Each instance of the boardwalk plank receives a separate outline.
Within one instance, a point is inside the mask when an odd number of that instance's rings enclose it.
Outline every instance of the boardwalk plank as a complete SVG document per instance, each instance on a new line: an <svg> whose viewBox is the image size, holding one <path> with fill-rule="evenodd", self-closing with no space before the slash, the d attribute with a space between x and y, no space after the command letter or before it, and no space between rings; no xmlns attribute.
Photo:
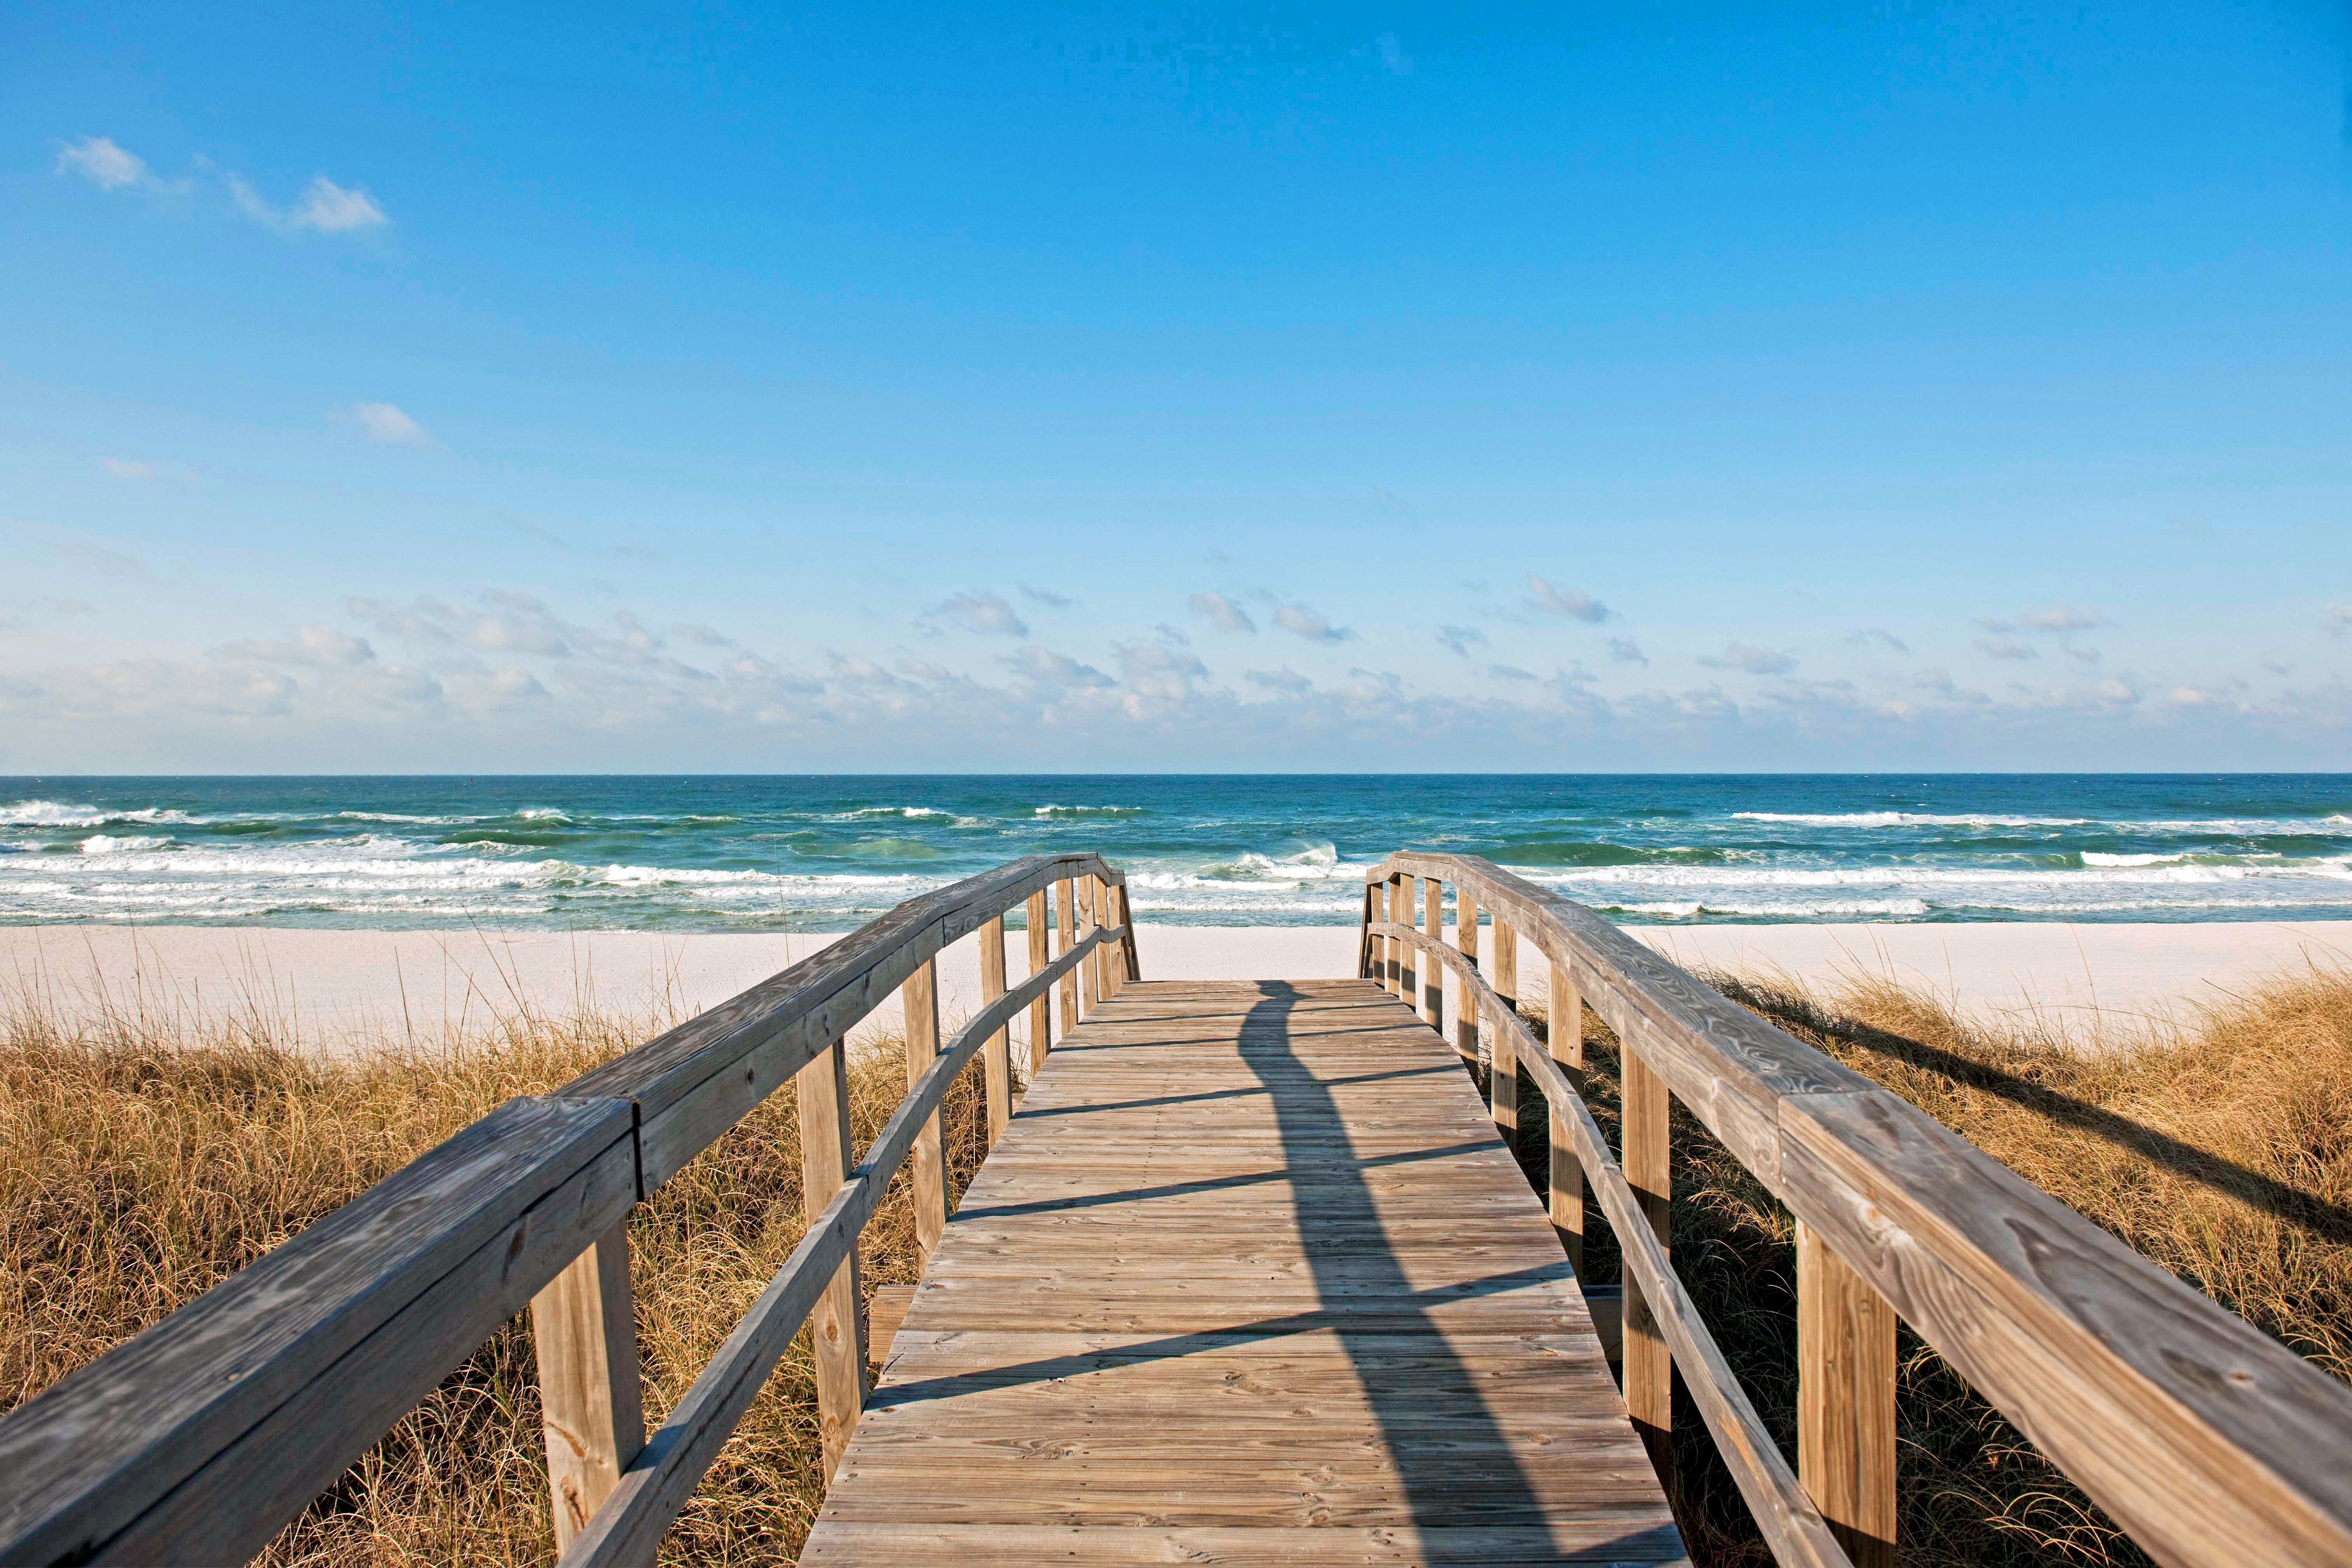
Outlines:
<svg viewBox="0 0 2352 1568"><path fill-rule="evenodd" d="M1553 1230L1450 1047L1402 1003L1369 982L1131 983L1056 1045L935 1251L802 1558L803 1563L1675 1563L1684 1552Z"/></svg>

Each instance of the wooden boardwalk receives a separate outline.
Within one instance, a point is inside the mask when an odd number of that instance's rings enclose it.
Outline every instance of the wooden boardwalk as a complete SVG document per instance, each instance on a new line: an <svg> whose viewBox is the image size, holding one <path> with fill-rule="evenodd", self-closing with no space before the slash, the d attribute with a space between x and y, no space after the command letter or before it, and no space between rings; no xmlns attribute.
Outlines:
<svg viewBox="0 0 2352 1568"><path fill-rule="evenodd" d="M1675 1563L1683 1547L1544 1209L1507 1152L1455 1053L1404 1005L1369 981L1130 984L1058 1044L945 1231L800 1560L805 1564L916 1563L933 1568L1045 1563Z"/></svg>

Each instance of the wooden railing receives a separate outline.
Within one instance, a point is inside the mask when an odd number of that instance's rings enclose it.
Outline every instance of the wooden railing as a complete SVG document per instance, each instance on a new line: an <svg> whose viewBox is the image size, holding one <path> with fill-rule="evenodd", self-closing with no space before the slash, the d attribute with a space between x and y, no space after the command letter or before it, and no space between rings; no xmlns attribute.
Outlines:
<svg viewBox="0 0 2352 1568"><path fill-rule="evenodd" d="M501 1324L528 1305L533 1318L558 1542L563 1565L651 1563L656 1546L803 1321L812 1321L825 1465L830 1474L856 1420L864 1389L856 1244L898 1169L909 1159L919 1238L927 1256L947 1218L940 1105L956 1074L982 1054L991 1141L1011 1115L1010 1022L1027 1008L1034 1060L1046 1050L1048 991L1059 984L1064 1027L1139 974L1123 875L1091 854L1031 857L908 902L766 982L549 1095L510 1101L197 1300L0 1419L0 1565L236 1563L252 1556ZM658 1430L644 1434L626 1226L634 1207L787 1080L797 1085L808 1233ZM905 1000L909 1091L859 1164L851 1164L845 1051L847 1032L895 990ZM943 947L978 931L984 1007L944 1048L939 1043L935 959ZM1005 913L1025 905L1032 974L1008 991L1003 952ZM1049 891L1062 952L1046 959Z"/></svg>
<svg viewBox="0 0 2352 1568"><path fill-rule="evenodd" d="M1677 1370L1764 1537L1781 1563L1891 1563L1895 1557L1896 1320L1908 1323L2160 1563L2207 1565L2352 1563L2352 1392L1882 1088L1736 1005L1591 912L1471 856L1394 855L1368 875L1359 963L1443 1030L1441 966L1456 976L1455 1047L1475 1061L1483 1024L1490 1032L1491 1111L1507 1136L1517 1127L1518 1079L1532 1078L1549 1102L1551 1214L1571 1258L1580 1262L1586 1187L1613 1228L1624 1260L1622 1330L1624 1398L1662 1473L1669 1473L1672 1373ZM1670 1256L1669 1111L1676 1099L1789 1209L1798 1225L1799 1462L1792 1472L1676 1277ZM1612 1155L1581 1098L1583 1006L1612 1028L1622 1046L1622 1148ZM1539 1045L1517 1013L1517 958L1523 940L1549 962L1548 1045ZM1443 888L1455 889L1456 946L1442 941ZM1494 960L1478 966L1480 911L1493 919Z"/></svg>

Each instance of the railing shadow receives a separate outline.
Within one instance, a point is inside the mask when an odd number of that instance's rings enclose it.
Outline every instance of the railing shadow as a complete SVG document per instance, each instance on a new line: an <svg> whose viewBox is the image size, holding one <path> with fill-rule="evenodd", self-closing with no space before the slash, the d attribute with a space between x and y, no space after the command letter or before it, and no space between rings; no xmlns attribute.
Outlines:
<svg viewBox="0 0 2352 1568"><path fill-rule="evenodd" d="M1937 1074L2121 1147L2171 1173L2204 1185L2337 1245L2352 1245L2352 1210L2136 1121L1953 1051L1848 1017L1832 1015L1766 988L1717 980L1725 994L1778 1024L1842 1041Z"/></svg>
<svg viewBox="0 0 2352 1568"><path fill-rule="evenodd" d="M1481 1394L1476 1378L1419 1303L1402 1261L1390 1247L1341 1251L1335 1236L1386 1236L1380 1211L1333 1091L1294 1050L1291 1026L1300 993L1286 981L1260 981L1260 998L1240 1024L1238 1054L1269 1092L1285 1147L1332 1146L1346 1152L1331 1162L1311 1191L1294 1184L1294 1205L1302 1250L1316 1279L1317 1292L1378 1423L1415 1523L1423 1529L1471 1523L1546 1526L1543 1504ZM1372 1319L1346 1310L1369 1299L1381 1303L1382 1315ZM1401 1333L1413 1336L1412 1354L1401 1357L1391 1342ZM1430 1421L1433 1409L1447 1413L1443 1424Z"/></svg>

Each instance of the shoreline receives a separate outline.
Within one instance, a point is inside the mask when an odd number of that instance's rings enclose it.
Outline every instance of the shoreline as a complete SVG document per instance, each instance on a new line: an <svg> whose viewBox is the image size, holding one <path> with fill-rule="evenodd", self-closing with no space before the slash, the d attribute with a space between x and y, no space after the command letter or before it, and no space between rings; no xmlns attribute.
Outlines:
<svg viewBox="0 0 2352 1568"><path fill-rule="evenodd" d="M36 991L63 1014L86 1016L106 1010L179 1026L235 1024L329 1049L388 1039L426 1043L518 1016L601 1010L650 1020L683 1018L725 1000L846 934L341 931L262 927L139 926L90 923L0 928L0 987L16 998ZM2120 924L2041 922L1625 927L1626 931L1685 967L1720 970L1824 994L1859 978L1882 975L1933 994L1966 1016L2088 1033L2109 1027L2139 1032L2186 1022L2264 976L2307 967L2352 966L2352 921L2231 921ZM1339 978L1355 971L1355 926L1139 926L1139 959L1147 979ZM967 937L940 957L942 1019L969 1016L981 1006L977 940ZM1522 993L1540 996L1548 976L1541 954L1522 944ZM899 1013L893 998L859 1026L859 1036L895 1030ZM1025 938L1014 932L1006 944L1011 979L1027 974Z"/></svg>

